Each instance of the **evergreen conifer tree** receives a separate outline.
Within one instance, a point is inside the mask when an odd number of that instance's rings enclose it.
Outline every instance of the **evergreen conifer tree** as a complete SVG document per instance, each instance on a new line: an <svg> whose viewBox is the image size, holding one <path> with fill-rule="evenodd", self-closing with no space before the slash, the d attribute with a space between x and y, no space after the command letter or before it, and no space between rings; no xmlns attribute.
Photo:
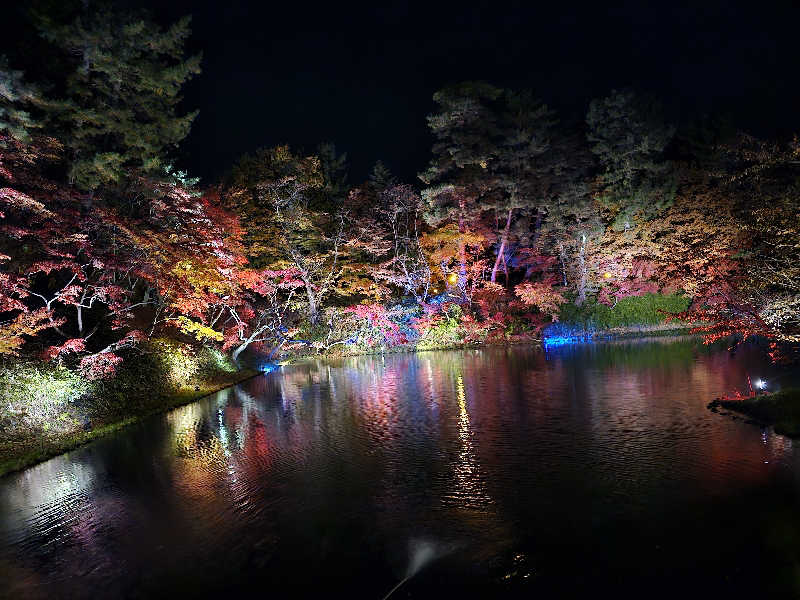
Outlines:
<svg viewBox="0 0 800 600"><path fill-rule="evenodd" d="M86 0L66 24L41 14L36 19L41 35L71 59L69 72L57 88L63 87L63 96L48 104L48 118L50 129L67 149L70 182L87 191L94 191L105 185L123 184L131 172L150 174L162 172L169 154L187 135L196 112L180 115L177 110L183 85L194 75L200 72L200 55L186 57L184 46L190 31L190 17L183 17L164 32L143 15L115 11L105 4L91 4Z"/></svg>
<svg viewBox="0 0 800 600"><path fill-rule="evenodd" d="M628 91L613 91L610 96L592 101L587 114L588 136L592 151L598 158L603 169L602 182L604 189L601 197L606 207L612 211L614 228L619 230L632 228L636 218L646 220L655 216L672 204L675 193L671 162L664 157L665 150L675 134L675 129L666 123L658 103L651 98Z"/></svg>
<svg viewBox="0 0 800 600"><path fill-rule="evenodd" d="M36 88L24 80L22 72L10 68L6 57L0 55L0 131L19 141L25 142L29 141L32 130L37 129L40 125L32 116L29 109L41 101L41 96Z"/></svg>
<svg viewBox="0 0 800 600"><path fill-rule="evenodd" d="M377 160L368 178L370 186L378 193L397 184L397 180L393 175L388 167L380 160Z"/></svg>
<svg viewBox="0 0 800 600"><path fill-rule="evenodd" d="M518 93L506 92L499 120L499 135L494 153L495 157L490 167L495 192L492 196L495 204L495 219L499 230L496 259L489 278L494 282L501 262L505 264L505 257L510 241L510 234L515 217L531 215L534 211L540 215L546 211L545 202L548 187L547 174L557 167L550 152L550 138L556 123L554 112L528 92ZM537 218L534 227L539 227Z"/></svg>
<svg viewBox="0 0 800 600"><path fill-rule="evenodd" d="M430 224L436 226L448 220L458 224L459 234L463 237L468 231L468 224L474 222L487 206L481 203L488 201L487 194L493 187L490 180L489 165L497 156L496 141L498 130L496 104L504 91L484 82L464 82L443 89L435 93L433 98L440 111L427 117L429 127L435 138L432 150L434 155L427 170L418 176L428 187L421 192L425 206L424 219ZM463 240L459 245L459 262L458 287L464 291L467 281L466 249Z"/></svg>
<svg viewBox="0 0 800 600"><path fill-rule="evenodd" d="M321 174L324 182L321 190L328 205L340 205L347 194L348 162L346 153L338 154L334 142L323 142L318 145L316 155L319 160Z"/></svg>

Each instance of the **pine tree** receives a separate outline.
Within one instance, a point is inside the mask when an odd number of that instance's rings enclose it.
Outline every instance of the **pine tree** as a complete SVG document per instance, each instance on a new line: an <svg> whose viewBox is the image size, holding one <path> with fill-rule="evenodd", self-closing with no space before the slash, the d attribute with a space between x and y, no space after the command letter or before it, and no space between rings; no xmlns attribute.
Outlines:
<svg viewBox="0 0 800 600"><path fill-rule="evenodd" d="M64 54L72 57L71 68L64 82L65 95L49 105L49 125L68 151L70 181L83 190L94 191L103 186L123 183L130 172L152 174L161 172L169 153L187 136L196 112L180 116L177 111L182 86L194 75L200 72L200 55L186 58L184 46L189 33L190 17L184 17L163 32L144 16L112 11L109 7L91 5L85 1L81 10L66 24L55 22L47 16L37 17L37 25L42 35Z"/></svg>
<svg viewBox="0 0 800 600"><path fill-rule="evenodd" d="M397 179L393 175L388 167L380 160L378 160L373 167L368 179L370 186L378 193L397 184Z"/></svg>
<svg viewBox="0 0 800 600"><path fill-rule="evenodd" d="M488 194L493 188L490 178L489 165L496 157L497 151L495 143L498 132L496 104L504 91L484 82L465 82L445 88L435 93L433 98L440 111L427 117L428 125L436 140L433 147L433 158L428 169L418 176L428 187L421 192L426 208L424 218L431 225L437 226L447 221L456 223L462 239L468 232L468 224L474 221L487 206L482 203L488 200ZM459 249L458 287L462 292L466 289L467 281L466 247L462 240Z"/></svg>
<svg viewBox="0 0 800 600"><path fill-rule="evenodd" d="M316 155L319 159L320 169L323 179L323 186L321 190L327 203L332 206L341 204L347 194L348 162L346 153L338 154L334 142L323 142L318 145Z"/></svg>
<svg viewBox="0 0 800 600"><path fill-rule="evenodd" d="M561 284L566 288L571 288L575 295L575 303L580 306L585 300L592 286L591 276L593 267L589 259L590 250L602 236L604 229L599 208L591 195L590 176L595 163L582 133L554 136L551 149L552 156L551 161L560 167L553 172L552 185L546 206L540 236L557 258Z"/></svg>
<svg viewBox="0 0 800 600"><path fill-rule="evenodd" d="M505 96L499 123L500 132L490 169L497 192L493 196L495 203L495 219L497 223L504 223L498 237L497 254L490 278L494 282L500 264L506 262L505 255L514 218L536 212L538 216L546 209L542 205L548 186L545 175L558 168L550 152L550 138L556 123L554 112L529 92L517 93L508 92Z"/></svg>
<svg viewBox="0 0 800 600"><path fill-rule="evenodd" d="M601 180L604 189L601 198L614 217L614 229L631 229L636 218L644 220L651 218L670 206L676 193L671 163L664 156L665 149L674 136L675 128L666 123L658 103L651 98L628 91L615 91L605 98L593 100L590 104L586 119L589 130L587 135L592 151L598 158L603 168Z"/></svg>
<svg viewBox="0 0 800 600"><path fill-rule="evenodd" d="M40 95L37 89L23 79L23 72L10 69L6 57L0 55L0 133L4 133L18 141L29 142L31 131L37 129L40 125L30 114L29 109L40 101Z"/></svg>

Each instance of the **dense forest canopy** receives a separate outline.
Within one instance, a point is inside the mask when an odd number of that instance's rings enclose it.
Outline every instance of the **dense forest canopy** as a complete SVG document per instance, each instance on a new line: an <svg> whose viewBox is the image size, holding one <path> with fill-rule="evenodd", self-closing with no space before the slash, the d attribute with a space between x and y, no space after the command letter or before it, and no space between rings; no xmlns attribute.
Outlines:
<svg viewBox="0 0 800 600"><path fill-rule="evenodd" d="M533 90L501 88L481 80L444 85L433 95L434 108L426 121L433 141L428 163L415 180L399 178L379 159L364 182L349 177L347 156L330 141L312 150L276 144L243 154L217 181L203 184L173 166L197 113L181 106L182 89L201 69L201 57L186 50L191 23L187 16L164 28L143 12L95 2L75 3L29 13L51 66L29 75L8 57L0 59L0 350L4 358L57 361L95 379L113 376L116 367L145 339L164 336L223 349L237 359L249 348L272 354L291 350L382 349L393 346L427 347L535 338L559 319L595 326L592 315L612 314L637 301L660 319L685 319L712 340L730 336L734 343L757 335L769 341L774 358L792 358L800 341L800 148L796 138L758 139L713 116L673 122L657 96L635 88L613 89L586 104L584 121L565 120Z"/></svg>
<svg viewBox="0 0 800 600"><path fill-rule="evenodd" d="M260 3L247 0L230 0L221 5L211 0L120 0L120 6L146 7L163 31L190 13L192 35L186 40L187 57L202 53L203 76L190 79L182 90L184 113L200 111L176 158L178 166L209 183L222 176L242 153L287 143L311 153L320 140L333 140L348 153L353 181L365 180L377 158L407 182L426 166L432 139L424 117L432 111L432 95L444 86L466 80L486 80L503 89L532 89L569 125L583 123L590 101L634 84L655 94L671 122L684 122L697 114L728 115L737 126L759 137L784 137L800 129L800 116L795 109L800 83L796 76L795 24L800 20L800 4L784 0L755 10L751 2L729 0L638 2L630 0L574 6L563 3L529 3L516 0L424 3L391 0L377 3ZM30 19L30 6L55 17L72 5L51 0L31 0L6 6L0 54L7 54L13 68L25 71L29 80L38 81L49 72L59 73L60 65Z"/></svg>

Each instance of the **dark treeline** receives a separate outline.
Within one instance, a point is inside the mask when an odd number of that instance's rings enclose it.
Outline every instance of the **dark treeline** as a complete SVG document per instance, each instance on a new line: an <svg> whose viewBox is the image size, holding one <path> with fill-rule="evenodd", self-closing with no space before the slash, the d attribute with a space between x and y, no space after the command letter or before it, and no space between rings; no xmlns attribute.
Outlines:
<svg viewBox="0 0 800 600"><path fill-rule="evenodd" d="M282 145L244 155L217 184L204 187L172 166L196 114L179 111L183 84L200 73L201 57L187 55L188 17L163 30L144 14L79 2L29 12L45 56L40 73L23 73L5 56L0 62L0 354L8 360L48 360L95 380L112 377L119 364L150 338L172 337L185 343L219 347L237 359L250 347L275 355L295 351L363 351L398 346L432 347L540 337L542 329L558 319L580 327L649 324L672 318L698 323L707 338L764 336L775 356L789 356L800 338L800 145L756 139L713 115L678 124L669 122L657 98L636 89L612 90L588 104L584 123L567 124L530 91L502 89L485 82L464 82L439 89L428 124L434 140L429 164L416 181L400 181L378 160L367 182L349 181L346 156L329 142L310 152Z"/></svg>

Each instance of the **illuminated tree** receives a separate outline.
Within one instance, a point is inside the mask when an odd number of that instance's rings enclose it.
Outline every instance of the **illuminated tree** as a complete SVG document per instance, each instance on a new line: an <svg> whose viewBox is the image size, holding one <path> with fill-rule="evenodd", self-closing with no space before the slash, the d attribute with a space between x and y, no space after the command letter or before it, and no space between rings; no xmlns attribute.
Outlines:
<svg viewBox="0 0 800 600"><path fill-rule="evenodd" d="M348 207L348 219L351 223L348 244L349 251L365 254L365 262L360 265L366 281L384 283L407 294L413 295L419 303L427 301L433 280L430 262L422 246L423 227L422 214L423 208L420 196L408 185L395 185L381 189L371 185L351 191ZM384 292L378 292L376 297L381 297Z"/></svg>
<svg viewBox="0 0 800 600"><path fill-rule="evenodd" d="M40 124L31 116L30 109L36 106L41 100L39 91L24 80L22 71L10 69L6 57L0 55L0 133L22 142L29 142L31 132L39 128Z"/></svg>
<svg viewBox="0 0 800 600"><path fill-rule="evenodd" d="M242 287L240 294L241 306L227 308L230 318L225 332L223 349L233 348L232 357L238 363L239 355L252 344L268 343L273 346L273 353L290 340L291 328L289 320L295 294L305 284L297 276L295 269L282 271L243 271L240 276Z"/></svg>
<svg viewBox="0 0 800 600"><path fill-rule="evenodd" d="M144 335L137 330L150 320L150 334L160 326L175 327L203 342L222 341L224 328L234 319L234 309L245 315L245 305L262 292L246 269L241 240L243 233L236 217L221 208L213 195L200 196L176 180L137 178L135 187L152 199L146 217L137 219L106 207L99 196L91 212L82 212L74 188L61 187L37 177L49 155L7 139L0 154L3 178L16 186L0 188L0 244L8 270L0 270L0 310L13 318L2 328L3 347L14 353L29 337L55 331L63 340L46 351L49 358L59 358L65 353L89 353L80 360L88 375L111 375L120 350L136 344Z"/></svg>
<svg viewBox="0 0 800 600"><path fill-rule="evenodd" d="M525 305L536 307L541 312L550 316L554 321L558 320L560 305L567 301L557 290L553 288L552 281L532 283L525 282L516 286L514 292Z"/></svg>
<svg viewBox="0 0 800 600"><path fill-rule="evenodd" d="M451 223L440 227L422 235L419 244L427 256L432 274L438 274L442 286L456 286L460 293L469 301L484 279L487 268L487 260L480 258L485 248L486 241L484 236L468 232L461 232L456 225ZM434 286L433 293L439 293L440 289Z"/></svg>
<svg viewBox="0 0 800 600"><path fill-rule="evenodd" d="M490 281L494 283L501 263L506 265L506 253L514 219L519 216L527 216L535 211L537 219L534 226L538 228L542 214L546 211L544 199L549 190L546 174L559 169L549 152L551 145L550 140L556 122L552 111L529 93L520 94L507 92L500 112L499 135L489 168L496 193L492 194L496 222L500 230L495 261L491 270Z"/></svg>
<svg viewBox="0 0 800 600"><path fill-rule="evenodd" d="M15 317L0 324L0 355L18 355L23 345L31 339L36 337L43 331L52 327L54 323L51 313L43 309L33 311L26 309L17 312Z"/></svg>
<svg viewBox="0 0 800 600"><path fill-rule="evenodd" d="M390 170L382 161L377 160L369 176L369 185L378 193L379 193L386 189L398 184L397 180L392 174Z"/></svg>
<svg viewBox="0 0 800 600"><path fill-rule="evenodd" d="M581 136L573 134L555 136L552 145L552 163L556 165L550 176L550 191L544 209L544 217L539 230L532 246L532 257L539 257L544 254L557 257L561 286L574 292L574 303L579 306L584 303L588 295L596 290L596 267L591 258L594 249L598 246L605 230L601 208L594 198L591 183L591 174L594 167L594 160ZM528 267L527 279L538 268L539 258Z"/></svg>
<svg viewBox="0 0 800 600"><path fill-rule="evenodd" d="M445 88L433 94L439 112L428 117L428 125L436 140L433 147L433 158L429 167L419 178L428 186L423 190L422 197L426 204L425 220L435 228L448 222L456 224L459 235L457 285L462 292L466 289L468 276L467 255L467 238L473 236L469 228L478 218L485 207L480 202L492 186L487 170L496 153L495 141L498 131L494 105L502 94L502 90L485 83L467 82Z"/></svg>
<svg viewBox="0 0 800 600"><path fill-rule="evenodd" d="M67 22L58 22L49 15L38 15L37 24L42 36L53 44L68 61L69 69L62 83L65 93L61 98L47 103L48 127L66 147L70 180L83 190L95 190L104 185L120 183L127 179L129 170L133 169L151 175L162 170L165 159L186 135L196 114L178 115L177 110L181 89L185 82L200 71L200 55L186 58L184 46L189 33L189 17L185 17L164 31L140 14L129 14L86 2L77 6Z"/></svg>
<svg viewBox="0 0 800 600"><path fill-rule="evenodd" d="M672 180L672 165L663 155L675 132L674 128L666 124L659 105L652 98L629 91L613 91L610 96L592 101L587 114L588 136L592 151L598 158L603 169L601 180L603 188L600 198L611 213L614 229L631 229L637 220L645 220L658 214L672 203L674 196L674 184Z"/></svg>
<svg viewBox="0 0 800 600"><path fill-rule="evenodd" d="M260 151L253 157L244 157L228 179L227 201L240 215L247 224L247 233L244 238L246 253L255 267L278 271L294 268L304 284L308 316L313 327L319 323L322 301L333 291L342 272L341 260L346 240L344 215L340 210L330 211L330 199L324 191L325 181L318 158L296 156L286 146Z"/></svg>
<svg viewBox="0 0 800 600"><path fill-rule="evenodd" d="M760 335L773 342L773 357L778 358L785 349L776 344L781 343L791 346L800 343L800 320L797 315L800 304L800 216L800 174L797 167L800 162L800 152L797 140L787 146L762 141L743 135L723 149L726 167L725 190L738 196L740 230L748 242L747 251L741 253L742 270L740 276L693 307L711 324L702 330L710 340L734 334L743 340L752 335Z"/></svg>

